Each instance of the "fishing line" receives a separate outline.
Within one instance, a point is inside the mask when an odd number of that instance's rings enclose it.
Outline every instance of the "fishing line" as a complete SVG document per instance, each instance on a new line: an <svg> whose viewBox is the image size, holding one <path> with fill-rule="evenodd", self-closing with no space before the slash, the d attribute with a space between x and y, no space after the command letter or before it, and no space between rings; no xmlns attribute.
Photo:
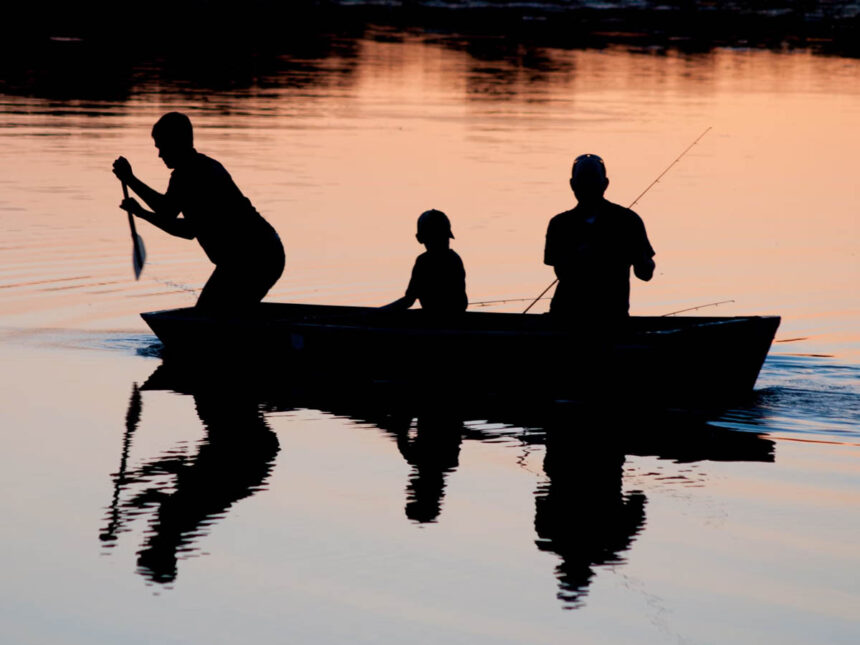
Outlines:
<svg viewBox="0 0 860 645"><path fill-rule="evenodd" d="M152 275L151 271L147 271L147 276L149 279L165 286L169 287L175 291L189 293L197 297L199 290L186 284L167 279L162 278L156 275ZM153 265L150 262L150 267Z"/></svg>
<svg viewBox="0 0 860 645"><path fill-rule="evenodd" d="M468 303L469 306L476 306L480 307L489 306L494 304L498 304L514 302L524 302L531 301L533 298L514 298L512 299L489 300L485 301L471 302ZM543 299L549 299L548 297Z"/></svg>
<svg viewBox="0 0 860 645"><path fill-rule="evenodd" d="M671 316L680 313L697 310L703 308L715 306L728 303L733 303L736 301L732 299L700 305L671 312L661 315L664 317Z"/></svg>
<svg viewBox="0 0 860 645"><path fill-rule="evenodd" d="M183 292L190 293L197 297L199 291L188 285L170 280L160 278L156 276L150 275L149 277L153 280L161 284Z"/></svg>

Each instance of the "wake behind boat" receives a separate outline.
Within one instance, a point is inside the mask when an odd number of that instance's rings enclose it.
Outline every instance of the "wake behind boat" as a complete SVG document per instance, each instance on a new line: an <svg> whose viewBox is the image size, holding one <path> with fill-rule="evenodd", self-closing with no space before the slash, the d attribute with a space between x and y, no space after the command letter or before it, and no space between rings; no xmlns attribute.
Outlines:
<svg viewBox="0 0 860 645"><path fill-rule="evenodd" d="M608 393L668 404L724 404L751 392L780 322L779 316L699 317L631 317L623 326L609 329L597 325L563 326L550 315L470 312L449 316L435 316L421 310L394 312L374 308L278 303L263 303L241 314L214 316L189 307L140 314L165 346L165 355L199 361L243 360L271 375L338 377L429 381L473 389L503 386L515 391L542 390L556 397L575 399Z"/></svg>

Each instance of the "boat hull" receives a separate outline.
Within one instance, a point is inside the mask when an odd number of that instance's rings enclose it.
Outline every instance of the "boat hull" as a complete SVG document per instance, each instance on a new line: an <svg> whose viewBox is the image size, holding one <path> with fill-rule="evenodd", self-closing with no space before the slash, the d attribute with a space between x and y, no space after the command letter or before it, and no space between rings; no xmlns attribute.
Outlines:
<svg viewBox="0 0 860 645"><path fill-rule="evenodd" d="M516 392L543 391L555 397L575 399L603 396L649 400L662 404L725 403L751 393L780 321L777 316L723 317L632 317L622 326L561 323L552 316L471 312L450 317L432 317L421 311L387 312L372 308L266 303L241 316L211 317L191 308L145 313L141 315L163 343L165 356L205 363L245 362L245 369L269 377L297 377L394 379L448 385L459 389L507 387Z"/></svg>

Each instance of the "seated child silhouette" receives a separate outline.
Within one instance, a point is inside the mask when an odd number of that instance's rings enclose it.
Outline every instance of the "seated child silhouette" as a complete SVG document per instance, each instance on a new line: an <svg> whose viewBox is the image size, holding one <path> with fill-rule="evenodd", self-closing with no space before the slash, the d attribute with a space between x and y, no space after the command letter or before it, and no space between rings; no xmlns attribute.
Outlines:
<svg viewBox="0 0 860 645"><path fill-rule="evenodd" d="M434 209L423 212L417 222L417 240L425 246L427 250L417 257L405 295L399 299L383 307L388 310L406 310L418 300L423 310L434 313L454 313L466 311L468 303L465 287L465 270L461 259L457 253L450 248L449 240L454 238L448 217L441 211Z"/></svg>

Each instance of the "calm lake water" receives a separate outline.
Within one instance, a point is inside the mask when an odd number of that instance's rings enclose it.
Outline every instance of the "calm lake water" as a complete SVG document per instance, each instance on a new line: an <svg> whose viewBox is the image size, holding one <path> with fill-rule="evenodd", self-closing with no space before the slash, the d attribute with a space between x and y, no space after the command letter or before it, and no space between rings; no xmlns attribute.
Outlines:
<svg viewBox="0 0 860 645"><path fill-rule="evenodd" d="M0 84L0 361L0 477L2 481L0 640L5 643L189 643L193 642L420 643L856 643L860 638L860 284L857 159L860 142L860 61L795 52L720 50L693 55L616 48L574 51L381 32L357 39L329 37L311 52L203 62L162 58L95 64L76 42L57 41L47 66L18 69ZM610 176L609 199L627 205L707 127L710 132L636 205L658 255L655 279L632 284L632 314L660 314L719 301L730 301L701 313L783 315L783 323L750 402L706 419L639 419L633 414L480 406L466 412L411 404L396 393L325 388L261 392L243 375L224 373L202 388L161 370L157 344L137 313L192 304L211 268L198 246L138 224L150 258L139 283L132 278L130 240L110 162L122 153L151 185L165 187L169 173L157 157L148 132L161 112L185 110L195 123L197 148L221 161L286 242L287 268L269 300L366 305L385 304L403 293L416 254L415 218L431 206L450 214L471 302L535 297L553 278L541 261L546 221L573 203L566 181L573 156L590 151L605 157ZM520 311L526 304L508 301L494 310ZM536 357L535 370L550 369L550 357Z"/></svg>

